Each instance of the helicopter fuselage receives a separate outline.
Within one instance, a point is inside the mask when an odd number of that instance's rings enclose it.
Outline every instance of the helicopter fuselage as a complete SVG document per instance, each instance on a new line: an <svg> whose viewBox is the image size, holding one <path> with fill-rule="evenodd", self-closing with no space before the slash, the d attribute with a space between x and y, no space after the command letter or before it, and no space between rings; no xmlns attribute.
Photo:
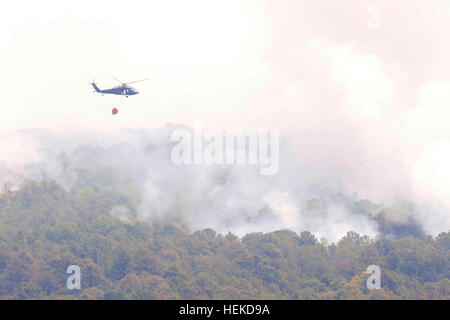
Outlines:
<svg viewBox="0 0 450 320"><path fill-rule="evenodd" d="M94 88L96 92L103 94L110 94L128 96L135 95L139 93L136 89L127 85L122 85L118 86L108 89L103 89L103 90L98 88L95 83L91 83Z"/></svg>

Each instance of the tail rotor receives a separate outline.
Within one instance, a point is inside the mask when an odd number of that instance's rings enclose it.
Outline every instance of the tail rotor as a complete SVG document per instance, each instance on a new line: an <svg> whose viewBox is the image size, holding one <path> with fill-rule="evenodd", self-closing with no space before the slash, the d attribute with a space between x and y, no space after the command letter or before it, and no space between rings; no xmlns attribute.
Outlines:
<svg viewBox="0 0 450 320"><path fill-rule="evenodd" d="M101 92L101 91L95 83L94 78L92 82L93 83L90 83L93 87L95 91L93 92Z"/></svg>

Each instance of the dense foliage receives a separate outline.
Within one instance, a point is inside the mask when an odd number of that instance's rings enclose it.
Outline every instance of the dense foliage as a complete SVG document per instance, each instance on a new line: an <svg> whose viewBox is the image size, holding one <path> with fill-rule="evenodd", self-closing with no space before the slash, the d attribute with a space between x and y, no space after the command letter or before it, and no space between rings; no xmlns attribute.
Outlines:
<svg viewBox="0 0 450 320"><path fill-rule="evenodd" d="M450 299L450 231L434 238L408 236L397 239L372 239L350 232L335 245L319 241L309 232L295 233L287 229L267 234L253 233L240 238L232 234L222 235L208 229L191 233L181 224L163 222L124 221L111 215L111 208L122 205L133 208L133 200L120 191L128 188L126 180L121 182L122 189L110 184L106 173L102 184L83 183L83 172L77 172L80 178L77 185L67 191L52 181L30 181L14 192L5 185L0 196L0 298L5 299L74 299L329 299ZM366 289L366 268L373 264L380 266L382 290L370 290ZM68 265L78 265L81 269L81 290L67 290L66 285Z"/></svg>

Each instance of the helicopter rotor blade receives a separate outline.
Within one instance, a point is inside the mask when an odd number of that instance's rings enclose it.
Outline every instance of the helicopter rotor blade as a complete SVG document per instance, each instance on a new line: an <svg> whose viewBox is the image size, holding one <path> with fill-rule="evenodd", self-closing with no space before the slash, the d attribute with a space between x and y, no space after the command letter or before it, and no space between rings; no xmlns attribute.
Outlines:
<svg viewBox="0 0 450 320"><path fill-rule="evenodd" d="M125 84L129 85L127 84L131 84L135 83L149 80L149 78L145 78L147 79L143 79L131 82L125 83Z"/></svg>
<svg viewBox="0 0 450 320"><path fill-rule="evenodd" d="M119 80L115 77L112 77L113 79L122 84L126 84L125 83Z"/></svg>

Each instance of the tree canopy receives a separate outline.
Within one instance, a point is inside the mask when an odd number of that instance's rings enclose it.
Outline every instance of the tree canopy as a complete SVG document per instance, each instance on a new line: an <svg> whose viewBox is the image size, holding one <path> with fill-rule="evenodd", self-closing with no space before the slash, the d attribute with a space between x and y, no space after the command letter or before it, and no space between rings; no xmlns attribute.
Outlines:
<svg viewBox="0 0 450 320"><path fill-rule="evenodd" d="M183 225L168 221L150 222L136 220L128 221L111 214L112 208L125 205L133 209L133 200L124 191L127 187L117 188L112 186L106 175L102 184L80 183L67 190L52 181L29 181L13 192L6 186L0 196L0 298L5 299L450 299L450 232L442 233L436 237L427 237L410 235L397 239L382 237L372 239L351 231L337 243L328 244L306 231L299 234L289 230L282 230L270 233L250 233L240 238L231 233L223 235L209 229L191 232ZM366 287L367 267L374 264L381 268L381 290L370 290ZM68 265L78 265L81 270L81 290L68 290L66 286Z"/></svg>

